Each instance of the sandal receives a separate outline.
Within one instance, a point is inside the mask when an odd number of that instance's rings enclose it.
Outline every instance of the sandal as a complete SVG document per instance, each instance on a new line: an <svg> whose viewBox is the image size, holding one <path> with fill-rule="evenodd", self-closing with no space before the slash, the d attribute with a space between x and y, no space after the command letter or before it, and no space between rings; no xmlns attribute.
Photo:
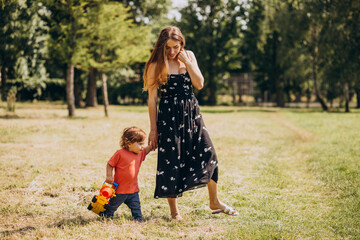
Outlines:
<svg viewBox="0 0 360 240"><path fill-rule="evenodd" d="M238 216L239 214L235 209L231 207L226 205L227 204L222 203L224 206L225 204L225 208L224 210L220 209L219 209L212 211L212 214L224 213L228 215L234 216Z"/></svg>

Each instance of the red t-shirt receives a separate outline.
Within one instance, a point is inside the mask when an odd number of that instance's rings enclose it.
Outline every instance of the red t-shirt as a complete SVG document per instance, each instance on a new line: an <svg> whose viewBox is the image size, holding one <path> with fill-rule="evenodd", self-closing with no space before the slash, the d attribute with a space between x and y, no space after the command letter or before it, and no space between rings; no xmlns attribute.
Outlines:
<svg viewBox="0 0 360 240"><path fill-rule="evenodd" d="M108 162L108 164L115 168L114 182L118 183L119 185L116 191L116 194L129 194L139 192L138 181L137 177L139 172L140 167L146 156L146 148L138 154L136 154L124 148L119 150L112 156Z"/></svg>

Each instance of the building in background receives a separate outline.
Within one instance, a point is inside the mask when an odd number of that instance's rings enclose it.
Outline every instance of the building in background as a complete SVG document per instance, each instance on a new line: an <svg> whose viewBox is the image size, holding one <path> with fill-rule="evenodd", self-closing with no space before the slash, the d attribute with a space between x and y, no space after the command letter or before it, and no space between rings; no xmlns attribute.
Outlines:
<svg viewBox="0 0 360 240"><path fill-rule="evenodd" d="M231 73L229 78L226 79L224 83L228 86L229 91L226 93L231 95L232 97L232 104L235 105L252 102L258 102L258 100L254 98L257 96L256 84L254 80L254 75L251 73L244 73L235 72Z"/></svg>

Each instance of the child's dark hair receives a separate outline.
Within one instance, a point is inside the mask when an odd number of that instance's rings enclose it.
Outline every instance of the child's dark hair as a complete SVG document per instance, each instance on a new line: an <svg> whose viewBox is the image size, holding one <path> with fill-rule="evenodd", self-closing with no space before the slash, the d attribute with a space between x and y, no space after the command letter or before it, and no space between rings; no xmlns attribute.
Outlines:
<svg viewBox="0 0 360 240"><path fill-rule="evenodd" d="M137 127L133 126L132 127L126 128L123 131L122 136L120 142L120 146L127 149L130 144L137 142L142 142L144 141L146 137L146 133L141 129Z"/></svg>

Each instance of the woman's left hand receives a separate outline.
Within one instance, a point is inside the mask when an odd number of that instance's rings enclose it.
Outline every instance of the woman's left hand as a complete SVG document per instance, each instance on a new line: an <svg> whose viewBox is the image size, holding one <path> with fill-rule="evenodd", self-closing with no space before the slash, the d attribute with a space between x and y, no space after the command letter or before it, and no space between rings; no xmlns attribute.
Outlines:
<svg viewBox="0 0 360 240"><path fill-rule="evenodd" d="M185 49L181 49L178 55L178 59L185 64L191 63L191 62L190 58Z"/></svg>

